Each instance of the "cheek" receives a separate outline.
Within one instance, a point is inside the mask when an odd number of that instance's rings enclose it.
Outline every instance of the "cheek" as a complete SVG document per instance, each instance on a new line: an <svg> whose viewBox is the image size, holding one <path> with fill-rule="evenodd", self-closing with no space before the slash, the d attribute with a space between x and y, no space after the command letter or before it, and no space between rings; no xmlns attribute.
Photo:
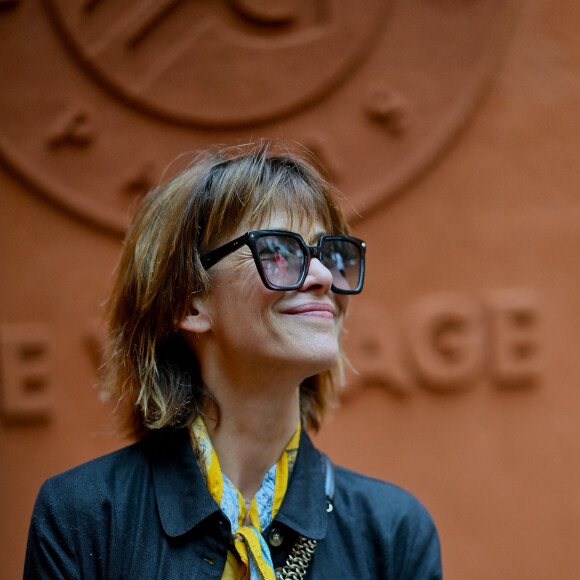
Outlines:
<svg viewBox="0 0 580 580"><path fill-rule="evenodd" d="M266 323L275 304L281 297L283 293L270 290L264 286L258 274L254 269L239 276L230 287L232 291L222 294L222 298L227 308L233 309L242 317L254 322L254 324Z"/></svg>
<svg viewBox="0 0 580 580"><path fill-rule="evenodd" d="M338 315L336 319L335 329L337 338L338 338L342 330L344 321L346 314L350 298L344 295L336 295L336 304L338 311Z"/></svg>
<svg viewBox="0 0 580 580"><path fill-rule="evenodd" d="M346 314L346 313L350 299L351 298L347 295L335 294L335 302L339 312L342 320Z"/></svg>
<svg viewBox="0 0 580 580"><path fill-rule="evenodd" d="M263 284L257 272L254 271L249 275L244 276L243 281L243 291L239 297L240 303L246 305L250 308L259 310L263 308L267 308L280 298L281 293L267 289Z"/></svg>
<svg viewBox="0 0 580 580"><path fill-rule="evenodd" d="M256 277L260 283L258 272L256 272L252 262L245 261L232 264L218 264L214 273L212 281L221 302L232 301L239 303L240 300L244 300L249 294L254 292ZM218 269L220 265L222 268Z"/></svg>

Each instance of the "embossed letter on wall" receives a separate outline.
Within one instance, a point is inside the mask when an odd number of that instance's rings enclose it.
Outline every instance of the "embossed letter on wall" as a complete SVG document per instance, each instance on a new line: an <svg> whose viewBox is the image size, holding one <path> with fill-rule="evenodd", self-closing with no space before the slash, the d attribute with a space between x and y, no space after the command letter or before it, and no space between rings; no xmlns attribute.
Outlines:
<svg viewBox="0 0 580 580"><path fill-rule="evenodd" d="M408 395L421 386L433 393L459 393L470 389L483 378L502 389L517 389L540 384L542 376L542 358L540 313L537 295L531 289L504 289L491 292L480 299L457 293L440 293L427 295L409 306L407 315L400 320L397 326L382 303L368 301L360 305L352 324L353 335L346 351L357 373L350 382L366 385L371 384L381 386L395 395Z"/></svg>
<svg viewBox="0 0 580 580"><path fill-rule="evenodd" d="M52 408L52 400L49 386L51 377L51 336L48 326L39 323L0 324L0 418L9 421L36 421L49 419Z"/></svg>

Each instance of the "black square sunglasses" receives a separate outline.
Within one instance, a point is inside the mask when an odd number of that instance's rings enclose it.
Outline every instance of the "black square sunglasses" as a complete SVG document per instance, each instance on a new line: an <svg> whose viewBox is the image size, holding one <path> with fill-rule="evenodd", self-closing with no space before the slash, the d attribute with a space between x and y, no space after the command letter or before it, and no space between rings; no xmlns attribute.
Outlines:
<svg viewBox="0 0 580 580"><path fill-rule="evenodd" d="M299 234L282 230L254 230L247 233L201 256L201 263L206 270L246 244L250 249L259 274L263 283L268 289L283 291L299 289L304 283L309 269L311 258L317 258L332 274L332 291L339 294L358 294L362 290L364 279L366 245L364 241L347 235L322 235L316 246L308 246Z"/></svg>

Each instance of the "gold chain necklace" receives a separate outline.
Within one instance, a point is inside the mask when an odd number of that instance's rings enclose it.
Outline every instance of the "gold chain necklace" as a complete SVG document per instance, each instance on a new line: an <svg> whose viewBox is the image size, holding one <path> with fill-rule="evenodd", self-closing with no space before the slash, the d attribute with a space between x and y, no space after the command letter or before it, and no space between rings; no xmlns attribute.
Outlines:
<svg viewBox="0 0 580 580"><path fill-rule="evenodd" d="M293 548L287 560L286 564L276 575L276 580L301 580L305 574L315 549L317 541L300 535Z"/></svg>

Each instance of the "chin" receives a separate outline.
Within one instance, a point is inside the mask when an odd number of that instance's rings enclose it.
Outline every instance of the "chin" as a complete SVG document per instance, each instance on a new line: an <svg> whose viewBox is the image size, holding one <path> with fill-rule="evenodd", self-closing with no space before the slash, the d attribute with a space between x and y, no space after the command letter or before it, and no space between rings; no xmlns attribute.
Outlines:
<svg viewBox="0 0 580 580"><path fill-rule="evenodd" d="M310 375L322 373L333 368L337 364L340 355L338 347L335 343L333 346L327 345L325 347L319 346L313 346L311 351L309 353L308 361L313 370Z"/></svg>

